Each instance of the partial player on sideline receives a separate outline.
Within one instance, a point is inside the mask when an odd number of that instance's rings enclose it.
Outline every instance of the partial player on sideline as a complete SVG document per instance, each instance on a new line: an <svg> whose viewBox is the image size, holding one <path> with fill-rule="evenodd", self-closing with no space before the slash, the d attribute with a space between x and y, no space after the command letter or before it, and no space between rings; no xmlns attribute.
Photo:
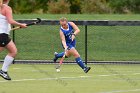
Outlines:
<svg viewBox="0 0 140 93"><path fill-rule="evenodd" d="M20 26L21 28L25 28L27 27L26 24L23 24L15 21L12 16L12 10L10 6L8 6L8 4L10 0L0 0L0 52L4 50L5 49L7 49L8 53L5 58L4 61L2 68L0 71L0 76L7 80L11 80L11 79L7 72L10 64L13 62L14 58L15 57L17 53L17 49L14 43L9 36L11 28L10 24Z"/></svg>

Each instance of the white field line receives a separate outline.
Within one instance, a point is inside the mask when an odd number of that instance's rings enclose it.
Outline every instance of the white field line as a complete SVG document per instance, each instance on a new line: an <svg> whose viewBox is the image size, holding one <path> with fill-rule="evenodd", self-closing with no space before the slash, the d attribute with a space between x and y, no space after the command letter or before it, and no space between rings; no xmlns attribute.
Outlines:
<svg viewBox="0 0 140 93"><path fill-rule="evenodd" d="M135 73L132 75L136 75L140 74L140 73Z"/></svg>
<svg viewBox="0 0 140 93"><path fill-rule="evenodd" d="M90 78L94 76L78 76L76 77L65 77L51 78L46 78L32 79L26 79L12 80L13 81L17 82L20 81L29 81L42 80L51 80L64 79L73 79L86 78ZM104 74L102 75L95 75L101 77L115 76L120 75L121 74L119 74ZM132 74L122 74L121 75L139 75L140 73L134 73ZM4 81L0 81L0 83L5 82L9 82L5 80ZM17 69L21 69L19 68L14 68Z"/></svg>
<svg viewBox="0 0 140 93"><path fill-rule="evenodd" d="M15 70L22 69L20 68L12 68Z"/></svg>
<svg viewBox="0 0 140 93"><path fill-rule="evenodd" d="M102 93L118 93L131 92L140 92L140 89L135 89L131 90L119 90L113 91L103 92L99 92Z"/></svg>
<svg viewBox="0 0 140 93"><path fill-rule="evenodd" d="M25 79L13 80L10 81L14 82L18 82L27 81L31 81L44 80L51 80L64 79L76 79L85 78L89 78L93 76L79 76L77 77L60 77L56 78L58 77L54 78L46 78L32 79ZM0 81L0 83L7 82L11 82L9 81L3 80L5 81Z"/></svg>
<svg viewBox="0 0 140 93"><path fill-rule="evenodd" d="M122 75L126 76L124 75L139 75L140 73L135 73L131 74L110 74L98 75L97 76L105 77L108 76L113 76Z"/></svg>
<svg viewBox="0 0 140 93"><path fill-rule="evenodd" d="M110 75L99 75L98 76L105 77L108 76L112 76Z"/></svg>
<svg viewBox="0 0 140 93"><path fill-rule="evenodd" d="M34 79L36 78L32 79L22 79L16 80L12 80L12 82L18 82L27 81L31 81L44 80L51 80L64 79L74 79L87 78L92 78L94 76L78 76L76 77L62 77L48 78L42 78ZM108 75L107 74L103 75L96 75L100 77L105 77L118 75L120 74L112 74ZM4 81L0 81L0 83L6 82L10 82L9 81L3 80ZM136 75L140 74L140 73L135 73L132 75ZM126 74L125 73L125 75L126 75ZM108 93L108 92L107 91L107 93Z"/></svg>

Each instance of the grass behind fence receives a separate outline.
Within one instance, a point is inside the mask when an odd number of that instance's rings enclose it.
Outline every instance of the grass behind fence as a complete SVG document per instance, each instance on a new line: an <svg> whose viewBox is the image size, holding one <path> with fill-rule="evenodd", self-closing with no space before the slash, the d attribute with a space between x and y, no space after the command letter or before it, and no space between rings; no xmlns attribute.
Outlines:
<svg viewBox="0 0 140 93"><path fill-rule="evenodd" d="M140 48L139 50L140 42L140 31L140 27L138 26L110 26L88 26L88 60L140 60ZM42 26L32 26L25 29L20 29L22 30L15 31L16 43L18 50L18 54L16 58L16 59L21 60L25 59L26 60L52 60L53 56L53 54L55 51L59 52L63 51L60 40L59 33L59 26L55 26L46 25ZM134 19L138 19L137 15L107 15L63 15L68 17L68 19L74 19L79 17L79 19L84 20L94 20L94 18L99 19L97 18L104 19L110 19L108 18L115 20L120 18L129 20ZM85 30L84 26L79 26L80 30L81 30L80 35L76 36L77 42L77 49L81 55L81 56L84 61L85 53L85 38L84 33L85 35ZM32 14L34 15L29 15L23 14L25 15L15 15L16 19L24 18L26 19L35 18L39 16L44 18L55 19L59 19L61 15L40 15ZM0 54L0 58L3 59L6 54L6 52L4 52ZM73 60L75 59L71 58L67 60ZM94 17L97 16L98 18Z"/></svg>
<svg viewBox="0 0 140 93"><path fill-rule="evenodd" d="M140 48L139 50L140 43L139 38L140 40L140 27L138 26L91 26L89 27L88 28L88 59L91 60L117 60L140 60Z"/></svg>
<svg viewBox="0 0 140 93"><path fill-rule="evenodd" d="M14 17L14 18L19 19L31 19L35 18L33 19L40 17L38 18L53 20L58 20L62 17L66 17L70 20L140 20L139 14L24 14L20 15L19 13L19 15L15 14Z"/></svg>
<svg viewBox="0 0 140 93"><path fill-rule="evenodd" d="M111 26L113 27L107 26L89 26L88 29L88 60L92 61L93 60L137 60L135 61L140 60L140 48L139 50L140 43L139 38L140 40L140 30L139 32L140 27L136 26L135 27L131 26ZM53 54L55 51L58 52L62 52L63 50L60 39L59 34L59 26L51 26L45 25L47 26L33 26L26 29L18 30L20 31L15 31L16 38L16 44L19 52L16 58L16 59L37 60L52 60L54 56ZM85 54L85 36L84 26L79 26L79 27L81 30L80 34L76 36L77 41L77 45L76 48L79 52L80 53L83 60L84 60ZM69 59L67 60L74 60L73 57Z"/></svg>

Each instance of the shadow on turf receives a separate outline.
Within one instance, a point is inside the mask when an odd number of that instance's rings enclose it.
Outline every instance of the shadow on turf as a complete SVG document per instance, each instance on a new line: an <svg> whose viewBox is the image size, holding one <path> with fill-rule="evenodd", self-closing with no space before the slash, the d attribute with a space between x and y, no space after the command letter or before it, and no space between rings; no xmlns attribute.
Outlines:
<svg viewBox="0 0 140 93"><path fill-rule="evenodd" d="M116 76L123 80L124 80L129 83L129 84L133 86L137 86L138 84L138 83L134 81L128 77L127 77L124 75L110 68L103 64L102 63L102 67L107 71L112 74L116 74Z"/></svg>
<svg viewBox="0 0 140 93"><path fill-rule="evenodd" d="M52 74L48 72L44 71L41 69L37 67L33 64L31 66L36 70L43 74L44 74L50 78L56 78L56 80L55 81L61 85L65 87L69 84L65 81L61 79L56 77ZM76 93L76 91L72 91L72 93ZM4 91L3 93L5 93Z"/></svg>
<svg viewBox="0 0 140 93"><path fill-rule="evenodd" d="M46 71L44 71L41 69L32 64L31 66L38 71L43 74L44 74L50 78L56 78L56 80L55 81L61 85L63 86L67 86L68 84L68 83L61 79L56 77L52 74Z"/></svg>

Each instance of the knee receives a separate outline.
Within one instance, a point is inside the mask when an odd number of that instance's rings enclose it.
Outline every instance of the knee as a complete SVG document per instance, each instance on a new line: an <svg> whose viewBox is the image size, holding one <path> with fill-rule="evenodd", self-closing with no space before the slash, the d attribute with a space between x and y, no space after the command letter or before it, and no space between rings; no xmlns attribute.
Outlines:
<svg viewBox="0 0 140 93"><path fill-rule="evenodd" d="M17 50L13 50L15 51L9 52L9 54L10 56L15 57L17 54Z"/></svg>
<svg viewBox="0 0 140 93"><path fill-rule="evenodd" d="M17 55L17 49L12 53L14 57Z"/></svg>
<svg viewBox="0 0 140 93"><path fill-rule="evenodd" d="M76 49L74 48L70 50L70 54L76 58L80 57L80 55Z"/></svg>
<svg viewBox="0 0 140 93"><path fill-rule="evenodd" d="M76 58L80 57L81 56L77 53L75 53L72 55Z"/></svg>
<svg viewBox="0 0 140 93"><path fill-rule="evenodd" d="M14 57L17 55L17 50L13 53Z"/></svg>

